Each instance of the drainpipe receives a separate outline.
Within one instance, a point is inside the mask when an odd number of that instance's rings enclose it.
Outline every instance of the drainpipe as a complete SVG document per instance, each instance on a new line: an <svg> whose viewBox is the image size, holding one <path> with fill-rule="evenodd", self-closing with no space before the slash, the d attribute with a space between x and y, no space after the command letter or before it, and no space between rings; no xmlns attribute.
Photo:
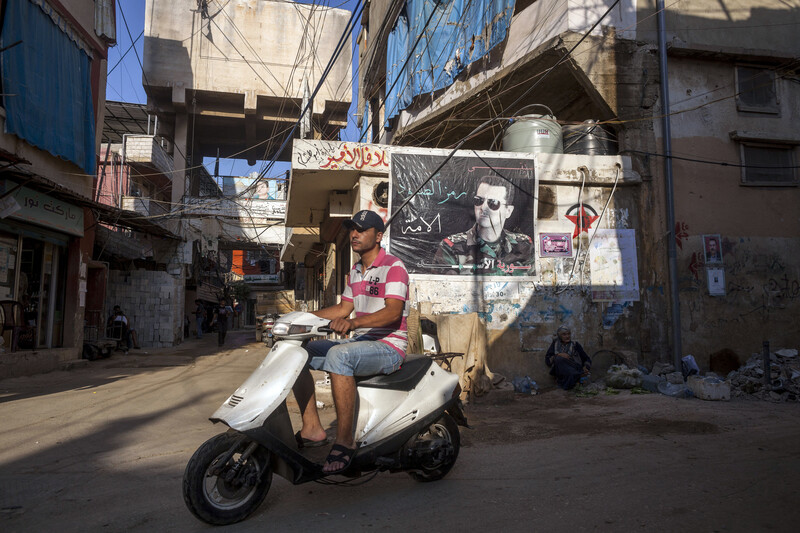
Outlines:
<svg viewBox="0 0 800 533"><path fill-rule="evenodd" d="M680 308L678 290L677 257L675 234L674 192L671 153L670 102L668 84L667 51L665 28L665 9L663 0L656 0L657 14L660 81L662 108L663 142L667 218L668 260L670 283L672 330L673 363L678 371L681 367L681 358L682 354Z"/></svg>

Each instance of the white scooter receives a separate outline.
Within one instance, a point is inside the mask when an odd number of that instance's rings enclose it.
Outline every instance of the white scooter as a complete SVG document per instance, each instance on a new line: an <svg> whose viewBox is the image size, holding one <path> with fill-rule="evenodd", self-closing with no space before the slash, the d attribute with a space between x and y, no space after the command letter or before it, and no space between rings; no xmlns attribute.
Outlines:
<svg viewBox="0 0 800 533"><path fill-rule="evenodd" d="M324 453L319 459L324 459L328 448L304 448L297 442L285 400L309 358L304 346L309 339L332 332L327 326L329 321L306 312L293 312L278 318L272 330L277 341L260 365L211 417L210 421L226 423L230 430L208 440L194 453L185 470L183 481L183 495L189 510L202 521L218 525L231 524L245 519L258 508L270 488L273 472L296 484L325 479L321 464L314 456L315 450ZM458 376L442 369L431 357L409 355L398 372L364 379L357 378L358 399L355 432L357 452L344 475L355 477L374 471L407 472L418 481L433 481L443 478L453 466L458 456L460 441L458 425L467 425L460 407L460 388Z"/></svg>

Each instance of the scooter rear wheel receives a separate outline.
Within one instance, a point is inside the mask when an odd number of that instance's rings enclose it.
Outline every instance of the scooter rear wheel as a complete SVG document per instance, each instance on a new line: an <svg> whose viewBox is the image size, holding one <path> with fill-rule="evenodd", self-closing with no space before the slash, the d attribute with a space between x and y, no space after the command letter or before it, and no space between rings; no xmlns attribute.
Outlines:
<svg viewBox="0 0 800 533"><path fill-rule="evenodd" d="M183 493L185 502L190 511L199 519L212 525L223 525L235 523L245 519L258 508L263 501L271 485L272 471L269 465L269 453L260 447L246 459L242 460L242 454L250 442L235 433L223 433L209 439L195 452L187 465L183 480ZM235 445L235 452L225 464L220 464Z"/></svg>
<svg viewBox="0 0 800 533"><path fill-rule="evenodd" d="M427 441L442 441L437 453L434 453L422 464L422 468L408 473L412 478L421 482L428 482L440 480L450 471L457 459L460 447L460 435L457 423L449 414L446 413L423 432L418 435L416 443Z"/></svg>

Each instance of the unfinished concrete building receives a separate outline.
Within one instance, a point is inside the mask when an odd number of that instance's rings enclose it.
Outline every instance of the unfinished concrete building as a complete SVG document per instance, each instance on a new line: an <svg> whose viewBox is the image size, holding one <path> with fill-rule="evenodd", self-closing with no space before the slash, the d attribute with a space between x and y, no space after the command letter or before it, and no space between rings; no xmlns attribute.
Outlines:
<svg viewBox="0 0 800 533"><path fill-rule="evenodd" d="M347 122L347 113L351 100L351 50L349 37L339 45L351 15L350 11L319 6L262 0L146 0L143 70L143 82L150 112L159 116L158 134L172 139L176 176L202 163L202 157L245 158L252 166L258 160L290 160L291 138L335 139ZM192 189L191 172L186 172L187 181L172 186L172 202L177 204L184 195L197 196ZM310 112L298 126L298 119L310 99ZM342 49L331 64L336 51Z"/></svg>
<svg viewBox="0 0 800 533"><path fill-rule="evenodd" d="M798 81L798 41L793 31L800 15L798 3L775 0L678 3L622 0L572 3L559 0L500 0L491 4L490 14L470 13L470 3L454 0L431 7L417 1L370 0L364 13L360 37L359 112L363 142L436 148L462 147L483 150L507 149L502 141L511 117L552 114L559 126L579 126L589 118L600 122L617 143L613 152L628 156L642 183L633 186L634 205L619 204L620 191L582 178L579 168L557 176L539 176L537 225L545 231L570 232L580 198L598 213L607 205L608 211L594 227L635 229L640 272L639 300L604 301L593 296L584 278L567 275L579 257L550 258L539 255L537 272L556 271L555 279L538 278L535 291L502 321L485 309L492 367L514 376L544 370L542 358L557 325L567 322L590 349L629 355L632 361L674 360L675 351L694 354L702 367L723 373L761 349L761 340L770 340L773 346L796 346L800 341L798 281L800 274L800 228L797 125L800 96ZM671 142L673 187L667 185L667 138ZM669 222L667 189L674 190L674 222ZM666 42L666 60L659 64L659 36ZM544 316L525 317L525 309L545 310ZM474 129L492 118L500 119L476 134ZM671 134L662 117L671 113ZM725 353L730 364L714 366ZM536 153L537 162L555 157ZM665 22L661 33L657 22L661 13ZM442 310L458 313L461 304ZM677 256L671 273L669 256ZM582 234L572 243L577 250Z"/></svg>

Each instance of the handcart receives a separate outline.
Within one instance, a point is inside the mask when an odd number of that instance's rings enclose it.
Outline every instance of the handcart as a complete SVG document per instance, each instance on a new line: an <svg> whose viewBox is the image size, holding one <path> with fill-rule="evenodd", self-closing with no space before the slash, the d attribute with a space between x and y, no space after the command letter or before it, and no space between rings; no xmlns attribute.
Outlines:
<svg viewBox="0 0 800 533"><path fill-rule="evenodd" d="M91 361L96 359L109 357L114 350L123 339L124 331L124 325L106 327L103 317L103 310L85 310L83 352L83 357Z"/></svg>

